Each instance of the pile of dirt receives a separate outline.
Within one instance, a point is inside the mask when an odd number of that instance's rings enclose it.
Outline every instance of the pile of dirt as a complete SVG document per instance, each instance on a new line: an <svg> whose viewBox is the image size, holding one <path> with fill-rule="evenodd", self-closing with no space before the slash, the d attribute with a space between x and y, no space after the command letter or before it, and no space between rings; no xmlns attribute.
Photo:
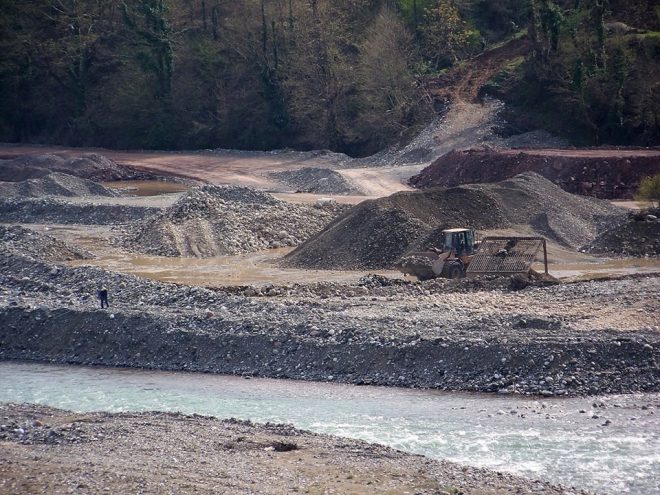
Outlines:
<svg viewBox="0 0 660 495"><path fill-rule="evenodd" d="M356 194L360 194L360 190L342 175L334 170L323 168L306 167L296 170L269 173L269 177L294 189L299 192L321 194L338 194L343 195Z"/></svg>
<svg viewBox="0 0 660 495"><path fill-rule="evenodd" d="M143 253L166 256L182 256L207 257L238 254L297 245L321 230L347 207L333 203L314 205L294 204L281 201L268 194L248 187L228 186L200 186L190 190L173 205L160 214L141 223L134 227L123 242L124 247Z"/></svg>
<svg viewBox="0 0 660 495"><path fill-rule="evenodd" d="M18 182L0 182L0 195L6 198L15 197L21 198L51 196L75 197L88 196L101 196L114 197L119 196L119 194L93 181L58 172L54 172L39 178L26 180Z"/></svg>
<svg viewBox="0 0 660 495"><path fill-rule="evenodd" d="M528 171L535 172L550 180L565 190L572 193L611 199L631 198L643 177L660 173L660 151L644 150L622 152L618 150L598 150L566 151L552 150L518 151L506 150L498 151L483 150L453 151L443 156L409 180L409 184L415 188L450 187L465 184L498 182Z"/></svg>
<svg viewBox="0 0 660 495"><path fill-rule="evenodd" d="M54 171L98 182L120 180L138 180L155 178L154 174L135 170L118 164L102 155L94 153L86 153L76 157L72 157L62 154L25 155L7 160L0 160L0 181L16 182L45 177Z"/></svg>
<svg viewBox="0 0 660 495"><path fill-rule="evenodd" d="M6 252L18 254L24 256L31 256L38 259L48 261L64 261L86 259L91 259L93 256L89 253L75 246L65 243L47 235L42 234L20 226L12 226L0 225L0 243Z"/></svg>
<svg viewBox="0 0 660 495"><path fill-rule="evenodd" d="M660 208L652 208L639 212L631 212L626 217L604 232L588 245L584 247L584 251L594 254L639 257L649 257L660 256Z"/></svg>
<svg viewBox="0 0 660 495"><path fill-rule="evenodd" d="M564 245L576 248L589 242L597 236L600 226L622 216L624 211L605 201L569 194L537 174L527 173L498 184L480 184L415 192L401 192L389 197L361 203L337 219L324 230L300 246L286 257L284 263L289 266L305 268L336 269L379 269L392 267L400 257L409 252L424 250L438 245L442 230L457 227L473 228L479 230L500 229L521 226L530 227L541 235L551 238Z"/></svg>

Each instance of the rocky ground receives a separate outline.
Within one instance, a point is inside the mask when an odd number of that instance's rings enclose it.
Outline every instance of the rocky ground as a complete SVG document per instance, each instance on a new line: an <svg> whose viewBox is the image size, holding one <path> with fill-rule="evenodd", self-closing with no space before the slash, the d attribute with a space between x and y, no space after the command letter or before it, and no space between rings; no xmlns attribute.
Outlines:
<svg viewBox="0 0 660 495"><path fill-rule="evenodd" d="M156 178L156 174L147 171L143 171L120 165L103 155L95 153L79 153L75 156L69 156L65 154L52 153L36 154L30 153L4 160L0 159L0 181L20 182L25 180L42 178L54 172L75 176L81 178L98 182L104 181L127 180L148 180ZM0 157L5 153L0 147Z"/></svg>
<svg viewBox="0 0 660 495"><path fill-rule="evenodd" d="M513 495L529 494L550 495L577 495L585 492L509 475L426 458L363 442L300 431L286 425L271 424L261 425L238 420L164 413L93 413L81 414L39 406L6 404L0 406L0 444L3 454L0 458L0 492L19 495L37 493L88 493L199 494L210 493L272 494L295 493L322 494Z"/></svg>
<svg viewBox="0 0 660 495"><path fill-rule="evenodd" d="M649 208L638 212L632 212L601 234L597 238L584 248L584 251L600 255L638 257L660 257L660 208Z"/></svg>
<svg viewBox="0 0 660 495"><path fill-rule="evenodd" d="M29 198L49 196L76 197L74 196L118 196L119 194L95 182L70 175L56 172L53 172L43 177L16 182L0 182L0 196L7 198L12 197L21 198Z"/></svg>
<svg viewBox="0 0 660 495"><path fill-rule="evenodd" d="M548 286L510 286L508 279L463 280L408 283L369 276L352 285L325 283L257 288L208 289L155 282L87 266L71 268L4 251L0 255L0 358L208 372L459 390L552 395L610 393L660 390L660 377L657 360L660 347L657 301L659 282L658 276L639 277ZM110 289L110 310L99 310L94 291L103 284Z"/></svg>

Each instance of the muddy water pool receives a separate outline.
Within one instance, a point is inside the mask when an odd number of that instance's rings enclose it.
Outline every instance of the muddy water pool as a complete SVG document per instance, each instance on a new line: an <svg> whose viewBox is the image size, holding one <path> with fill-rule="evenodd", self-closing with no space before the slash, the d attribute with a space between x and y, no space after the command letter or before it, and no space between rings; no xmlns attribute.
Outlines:
<svg viewBox="0 0 660 495"><path fill-rule="evenodd" d="M0 401L40 403L76 411L174 411L253 420L290 423L302 429L365 440L428 456L583 488L606 494L658 494L660 483L660 394L538 400L508 396L450 393L431 391L264 379L255 379L191 373L62 366L28 363L0 362Z"/></svg>

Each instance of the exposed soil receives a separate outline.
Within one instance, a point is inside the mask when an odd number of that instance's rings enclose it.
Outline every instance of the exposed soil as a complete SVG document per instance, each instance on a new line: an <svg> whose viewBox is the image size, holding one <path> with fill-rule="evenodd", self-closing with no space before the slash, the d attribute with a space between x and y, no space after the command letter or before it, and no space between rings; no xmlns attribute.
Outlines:
<svg viewBox="0 0 660 495"><path fill-rule="evenodd" d="M660 150L522 150L518 151L471 150L452 152L440 158L408 182L416 188L447 187L480 182L496 182L507 179L524 172L533 171L552 181L563 189L572 193L611 199L632 198L642 178L660 173Z"/></svg>
<svg viewBox="0 0 660 495"><path fill-rule="evenodd" d="M401 192L387 198L365 202L356 206L288 255L285 262L286 266L332 269L391 268L401 256L410 251L424 250L437 245L442 229L461 227L483 230L500 229L519 226L550 238L563 245L577 248L593 240L603 224L623 216L626 212L604 201L569 194L537 174L529 173L498 184L480 184L416 192Z"/></svg>
<svg viewBox="0 0 660 495"><path fill-rule="evenodd" d="M584 492L481 469L464 467L450 462L434 461L379 445L302 431L286 425L271 424L261 425L246 421L170 413L76 413L40 406L7 404L0 406L3 424L0 428L0 443L3 453L0 459L0 491L17 495L40 493L73 493L212 494L223 493L264 494L305 493L377 494L400 495L413 493L442 495L464 493L475 495L512 495L516 494L573 495Z"/></svg>

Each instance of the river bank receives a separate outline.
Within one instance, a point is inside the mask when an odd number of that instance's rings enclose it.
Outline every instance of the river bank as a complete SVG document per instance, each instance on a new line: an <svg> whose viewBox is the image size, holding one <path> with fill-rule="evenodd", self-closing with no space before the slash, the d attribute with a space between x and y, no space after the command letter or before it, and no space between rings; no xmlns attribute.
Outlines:
<svg viewBox="0 0 660 495"><path fill-rule="evenodd" d="M660 374L657 361L660 339L657 308L658 276L633 277L511 290L506 279L449 281L438 280L422 283L407 283L368 276L356 284L322 284L272 287L260 290L212 289L156 282L86 266L73 268L38 260L16 252L0 254L0 359L192 371L349 383L554 396L660 391ZM110 288L110 310L98 309L94 293L102 284Z"/></svg>
<svg viewBox="0 0 660 495"><path fill-rule="evenodd" d="M246 421L170 413L77 413L33 405L0 404L0 414L3 418L0 434L3 455L0 459L0 490L16 494L70 492L81 493L100 493L108 490L113 493L239 493L279 494L284 493L399 494L410 493L443 495L447 494L498 495L515 494L568 495L588 492L521 478L503 473L467 467L452 463L432 460L374 444L297 430L287 425L260 425Z"/></svg>

